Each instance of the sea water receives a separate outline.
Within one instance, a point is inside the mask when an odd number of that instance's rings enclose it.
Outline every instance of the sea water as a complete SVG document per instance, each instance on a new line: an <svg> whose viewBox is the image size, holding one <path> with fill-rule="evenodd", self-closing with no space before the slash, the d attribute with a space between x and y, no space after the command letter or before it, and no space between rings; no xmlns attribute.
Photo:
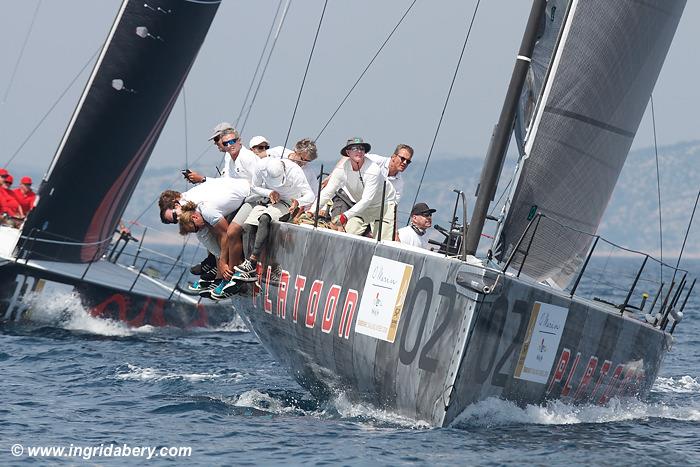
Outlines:
<svg viewBox="0 0 700 467"><path fill-rule="evenodd" d="M368 406L350 403L341 394L321 403L300 387L237 320L219 329L184 331L149 327L129 328L121 323L89 317L75 296L67 295L35 302L31 323L4 325L0 330L0 465L50 464L153 465L168 463L199 465L363 464L372 465L436 464L441 465L601 465L700 464L700 288L686 307L685 320L676 328L674 345L647 400L612 400L608 406L574 406L560 402L521 408L505 401L490 399L469 407L451 428L436 428ZM700 275L700 261L686 263L695 275ZM44 448L49 457L28 453L34 448Z"/></svg>

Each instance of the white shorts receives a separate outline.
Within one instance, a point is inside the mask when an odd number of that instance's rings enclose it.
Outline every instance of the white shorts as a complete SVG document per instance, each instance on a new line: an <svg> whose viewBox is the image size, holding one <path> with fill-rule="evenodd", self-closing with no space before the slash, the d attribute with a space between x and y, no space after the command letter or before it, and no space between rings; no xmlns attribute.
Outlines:
<svg viewBox="0 0 700 467"><path fill-rule="evenodd" d="M237 210L231 222L238 224L239 226L243 226L250 214L253 208L253 203L246 202Z"/></svg>
<svg viewBox="0 0 700 467"><path fill-rule="evenodd" d="M258 205L254 206L245 222L246 224L255 225L259 224L258 220L262 214L268 214L272 220L278 221L281 218L289 213L289 206L284 202L278 202L278 203L266 205Z"/></svg>

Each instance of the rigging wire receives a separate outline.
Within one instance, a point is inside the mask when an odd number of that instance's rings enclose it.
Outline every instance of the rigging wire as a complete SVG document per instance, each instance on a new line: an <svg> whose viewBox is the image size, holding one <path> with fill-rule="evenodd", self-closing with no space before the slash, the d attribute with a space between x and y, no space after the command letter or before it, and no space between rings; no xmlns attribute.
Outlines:
<svg viewBox="0 0 700 467"><path fill-rule="evenodd" d="M183 111L184 117L184 127L185 163L185 169L189 169L188 154L188 132L187 117L188 113L187 110L186 89L183 83L182 92ZM185 179L185 189L187 186L187 182Z"/></svg>
<svg viewBox="0 0 700 467"><path fill-rule="evenodd" d="M318 140L328 126L354 90L376 59L398 28L418 0L414 0L409 6L377 51L345 96L322 128L314 140Z"/></svg>
<svg viewBox="0 0 700 467"><path fill-rule="evenodd" d="M322 24L327 6L329 0L325 0L324 5L320 19L318 25L312 46L309 56L304 74L298 95L295 105L293 113L283 147L287 147L287 145L291 132L296 114L307 76L308 72L315 48Z"/></svg>
<svg viewBox="0 0 700 467"><path fill-rule="evenodd" d="M271 47L254 93L245 115L239 134L242 134L259 91L267 69L273 52L275 48L280 32L285 20L289 5L291 1L287 0L287 2L284 9L276 32Z"/></svg>
<svg viewBox="0 0 700 467"><path fill-rule="evenodd" d="M423 170L413 203L415 205L418 197L434 147L439 133L444 116L454 85L470 35L478 10L480 2L480 0L477 0L465 38L459 58L444 104L440 117L425 164Z"/></svg>
<svg viewBox="0 0 700 467"><path fill-rule="evenodd" d="M29 28L26 35L12 73L2 101L3 105L6 101L14 81L16 73L18 69L25 50L27 44L35 23L42 0L39 0L34 11Z"/></svg>
<svg viewBox="0 0 700 467"><path fill-rule="evenodd" d="M693 210L691 214L686 232L675 268L672 283L675 279L675 277L679 267L684 250L686 243L693 221L694 216L697 209L698 203L700 199L700 189L696 197L696 198Z"/></svg>
<svg viewBox="0 0 700 467"><path fill-rule="evenodd" d="M242 116L254 85L263 59L277 19L283 0L279 0L276 11L269 29L267 36L253 75L239 113L234 123L234 127L238 128L239 122ZM286 2L289 3L289 0Z"/></svg>
<svg viewBox="0 0 700 467"><path fill-rule="evenodd" d="M100 46L93 54L76 75L52 105L27 136L10 158L5 164L7 168L10 164L19 153L52 111L73 85L86 68L92 63L102 48Z"/></svg>
<svg viewBox="0 0 700 467"><path fill-rule="evenodd" d="M651 110L654 145L656 165L657 189L659 216L659 230L660 252L660 259L663 264L663 241L662 218L661 189L660 191L660 177L659 162L657 140L657 135L655 123L655 117L653 95L650 96ZM663 265L660 269L660 282L663 282Z"/></svg>

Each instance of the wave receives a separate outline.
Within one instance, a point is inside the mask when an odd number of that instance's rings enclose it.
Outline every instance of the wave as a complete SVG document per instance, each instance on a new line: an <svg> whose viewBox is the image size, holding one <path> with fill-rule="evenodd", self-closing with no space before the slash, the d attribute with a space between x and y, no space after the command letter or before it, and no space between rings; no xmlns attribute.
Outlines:
<svg viewBox="0 0 700 467"><path fill-rule="evenodd" d="M676 378L671 377L667 378L658 376L652 388L652 392L671 393L700 393L700 382L695 378L688 375L686 375Z"/></svg>
<svg viewBox="0 0 700 467"><path fill-rule="evenodd" d="M215 380L219 380L229 382L237 382L244 377L239 373L224 371L212 373L179 373L166 370L150 368L144 368L127 363L125 368L117 371L115 378L120 380L141 381L151 381L155 382L167 380L178 380L192 382L198 382Z"/></svg>
<svg viewBox="0 0 700 467"><path fill-rule="evenodd" d="M460 428L477 426L482 427L487 427L518 424L564 425L579 424L594 424L657 418L684 421L700 421L700 406L674 406L661 403L647 403L634 399L612 399L607 406L573 405L560 401L552 401L543 406L531 405L522 408L509 401L494 398L490 398L468 407L451 425Z"/></svg>
<svg viewBox="0 0 700 467"><path fill-rule="evenodd" d="M153 332L154 328L149 325L136 328L129 327L124 323L109 319L93 317L83 305L77 293L65 292L44 292L42 293L30 293L23 299L31 311L24 316L32 323L52 326L71 331L83 332L98 335L124 337L136 334Z"/></svg>
<svg viewBox="0 0 700 467"><path fill-rule="evenodd" d="M230 332L250 332L246 326L241 318L236 314L232 320L219 326L215 328L207 329L207 331Z"/></svg>

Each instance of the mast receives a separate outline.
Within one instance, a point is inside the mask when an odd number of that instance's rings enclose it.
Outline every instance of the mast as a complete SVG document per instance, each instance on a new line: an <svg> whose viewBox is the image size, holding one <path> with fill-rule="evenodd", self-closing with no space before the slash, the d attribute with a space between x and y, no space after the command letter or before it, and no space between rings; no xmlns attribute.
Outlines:
<svg viewBox="0 0 700 467"><path fill-rule="evenodd" d="M466 253L472 255L476 252L490 203L494 198L503 163L513 127L518 100L521 94L525 79L530 66L531 58L546 5L546 0L534 0L509 85L498 123L492 137L477 189L477 198L467 233Z"/></svg>

